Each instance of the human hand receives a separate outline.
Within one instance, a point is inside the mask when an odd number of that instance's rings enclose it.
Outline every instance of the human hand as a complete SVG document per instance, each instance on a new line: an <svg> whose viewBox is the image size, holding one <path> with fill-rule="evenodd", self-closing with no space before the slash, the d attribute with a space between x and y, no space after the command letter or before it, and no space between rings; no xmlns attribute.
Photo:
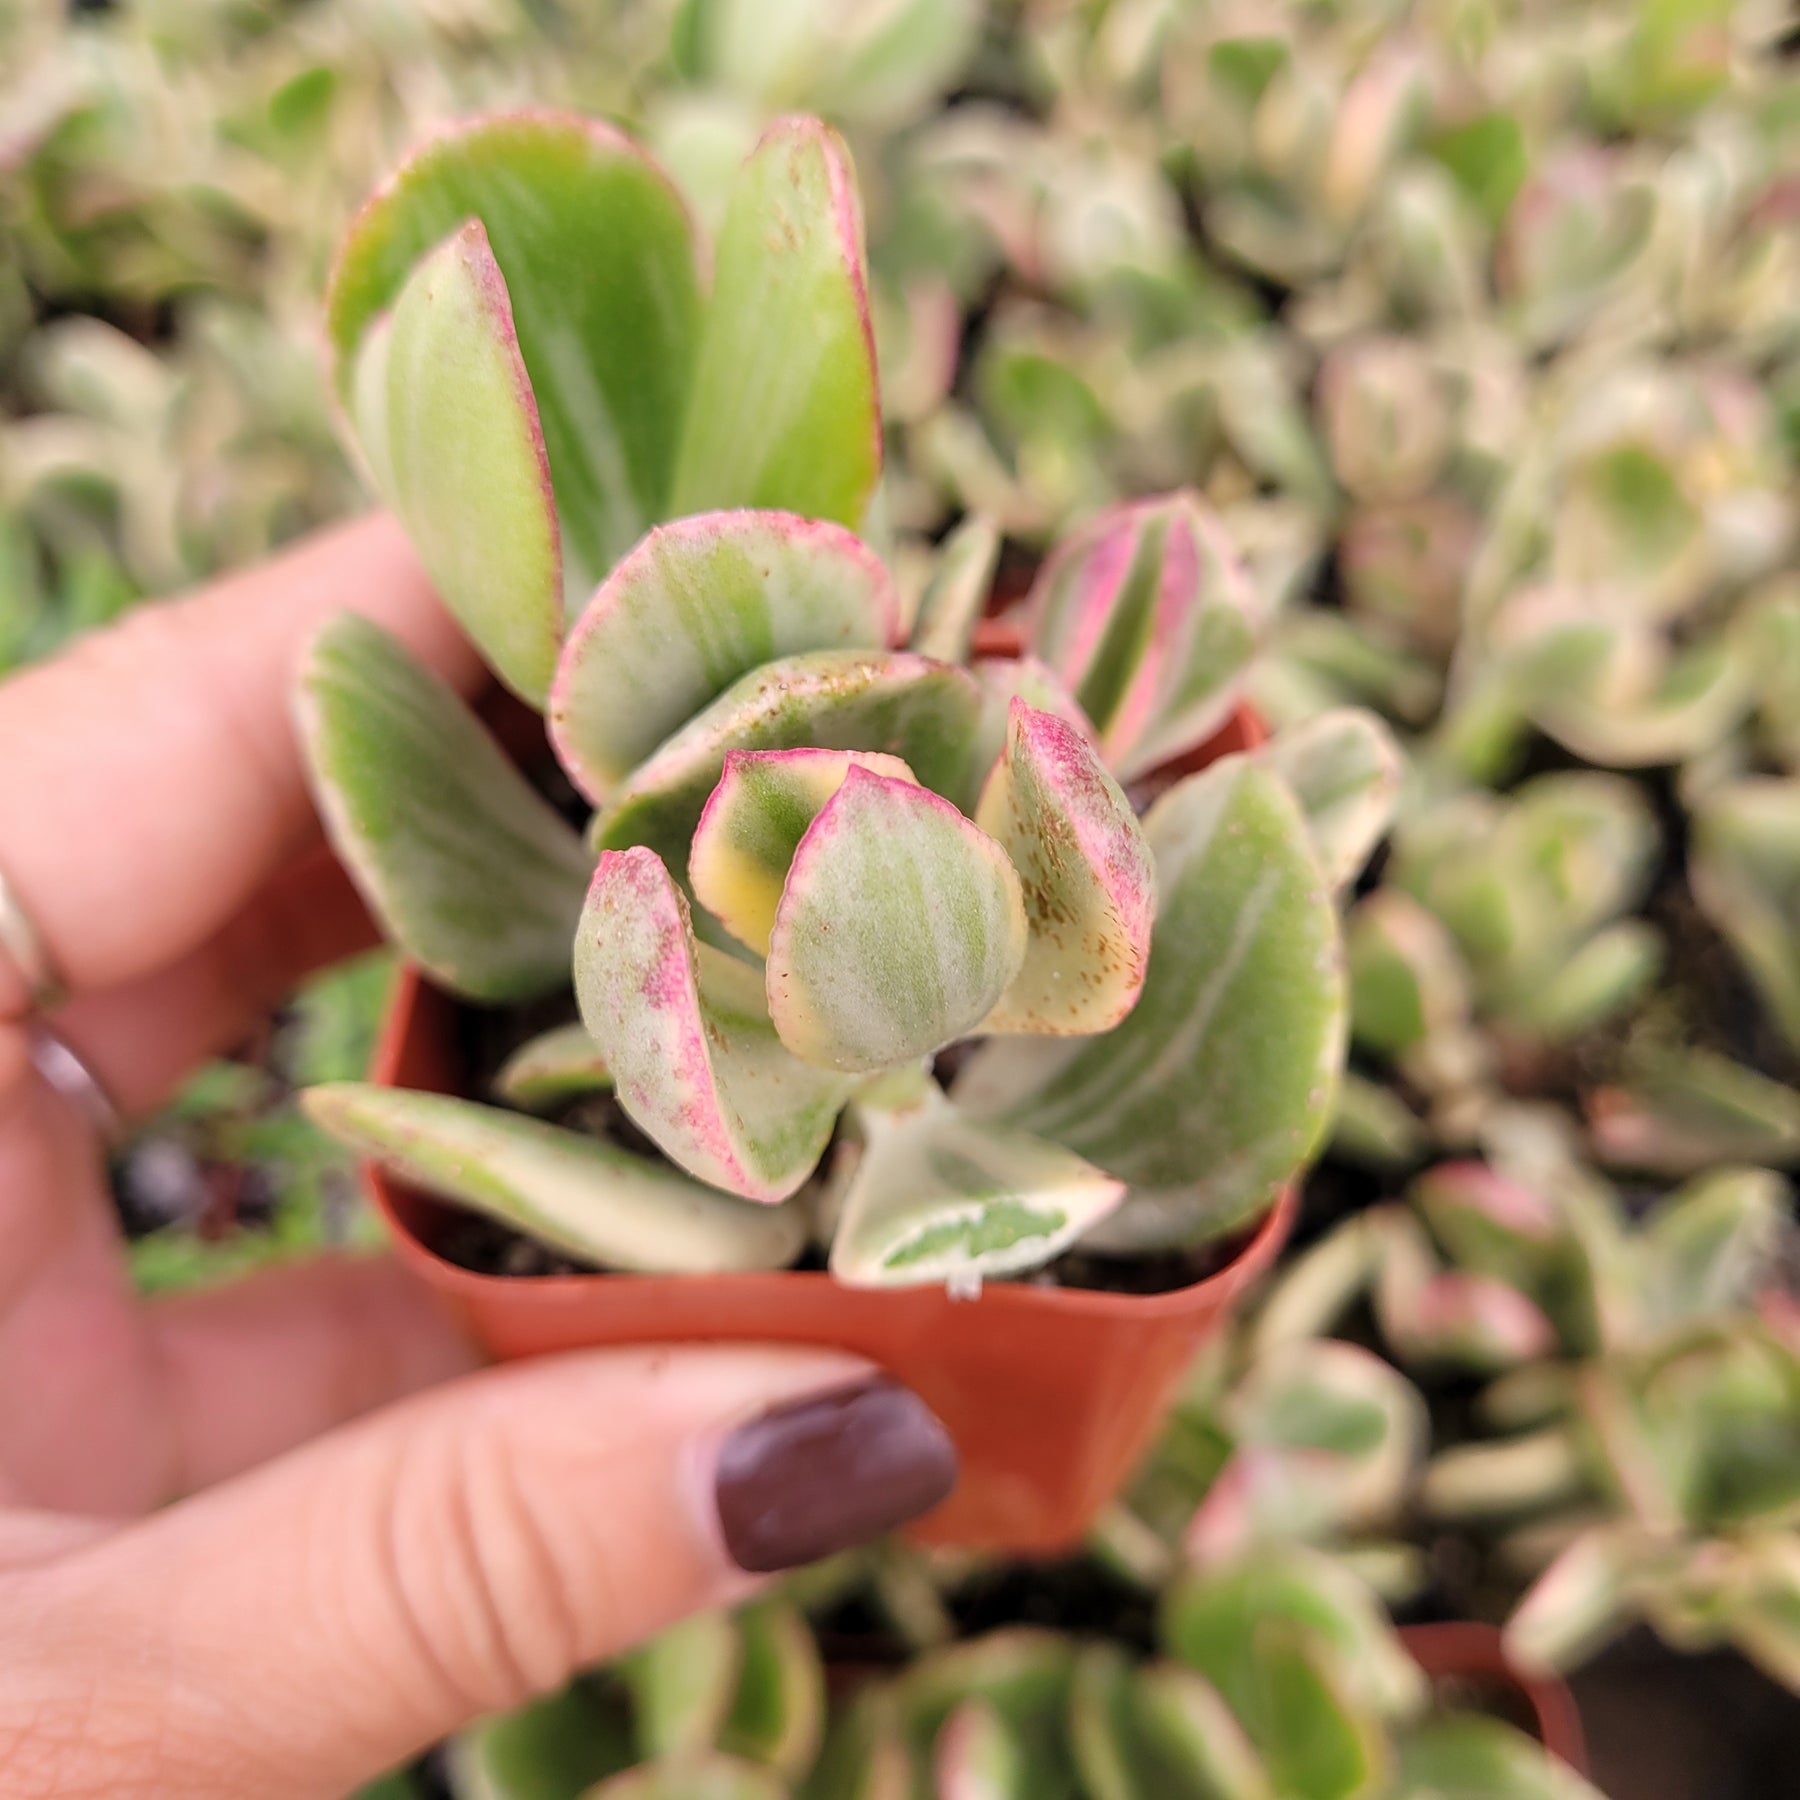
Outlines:
<svg viewBox="0 0 1800 1800"><path fill-rule="evenodd" d="M336 1797L480 1713L507 1708L686 1613L748 1593L756 1575L874 1536L939 1500L955 1476L949 1440L921 1404L852 1357L824 1351L695 1348L579 1353L486 1372L434 1304L388 1260L339 1258L270 1271L240 1285L144 1303L130 1291L94 1124L33 1063L34 997L18 961L0 948L0 1789L10 1796ZM234 1045L303 975L374 941L367 913L319 838L292 741L287 694L302 644L326 615L348 605L375 617L466 693L482 674L390 521L373 517L189 600L151 608L0 688L0 870L71 998L50 1021L127 1120L153 1109L194 1065Z"/></svg>

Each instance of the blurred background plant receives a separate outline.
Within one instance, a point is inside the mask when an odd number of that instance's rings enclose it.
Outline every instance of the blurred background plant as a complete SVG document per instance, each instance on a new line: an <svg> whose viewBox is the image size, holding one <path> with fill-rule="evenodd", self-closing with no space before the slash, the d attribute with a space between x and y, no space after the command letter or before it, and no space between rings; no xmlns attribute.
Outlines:
<svg viewBox="0 0 1800 1800"><path fill-rule="evenodd" d="M571 103L641 130L706 213L771 111L816 108L847 130L865 187L888 441L885 548L915 602L942 534L972 513L999 534L999 589L1022 594L1049 539L1115 499L1192 487L1216 506L1247 555L1271 623L1254 699L1277 726L1360 705L1396 729L1408 759L1396 831L1352 895L1353 1057L1330 1154L1310 1181L1295 1254L1255 1319L1202 1360L1158 1454L1079 1566L1087 1604L1145 1653L1151 1595L1193 1559L1249 1555L1272 1537L1325 1549L1404 1607L1508 1618L1520 1649L1565 1664L1635 1617L1683 1647L1728 1642L1798 1687L1793 1202L1779 1174L1800 1163L1800 26L1786 0L623 0L0 1L0 670L363 504L326 395L316 319L331 248L366 191L421 131L478 107ZM209 1071L125 1153L118 1183L145 1281L163 1284L362 1231L350 1170L287 1110L290 1084L358 1073L387 976L378 960L312 990L240 1061ZM1018 1620L987 1599L1022 1578L893 1555L843 1604L915 1647ZM989 1717L972 1714L967 1756L1005 1758ZM1708 1796L1779 1792L1712 1770ZM1636 1792L1681 1794L1669 1755Z"/></svg>

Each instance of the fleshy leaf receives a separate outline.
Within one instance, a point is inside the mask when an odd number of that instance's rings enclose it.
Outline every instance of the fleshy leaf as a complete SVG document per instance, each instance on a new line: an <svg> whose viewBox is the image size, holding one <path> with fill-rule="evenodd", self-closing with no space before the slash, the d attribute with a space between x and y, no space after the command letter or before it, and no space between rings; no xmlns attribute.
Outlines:
<svg viewBox="0 0 1800 1800"><path fill-rule="evenodd" d="M800 1780L812 1766L818 1752L825 1719L825 1678L818 1647L808 1622L792 1606L779 1601L768 1601L743 1609L736 1622L743 1648L742 1669L732 1708L719 1740L719 1748L772 1768L792 1780Z"/></svg>
<svg viewBox="0 0 1800 1800"><path fill-rule="evenodd" d="M1264 1211L1321 1139L1331 1115L1343 1050L1344 1000L1337 921L1295 800L1273 776L1244 757L1229 757L1167 791L1143 822L1156 867L1159 898L1146 985L1137 1006L1112 1033L1078 1041L1014 1040L986 1045L963 1070L953 1096L973 1116L997 1118L1066 1145L1107 1171L1181 1208L1187 1242L1235 1228ZM1096 1248L1129 1223L1134 1194L1088 1243Z"/></svg>
<svg viewBox="0 0 1800 1800"><path fill-rule="evenodd" d="M357 219L332 277L327 316L340 393L347 397L361 341L379 314L393 304L418 260L472 217L481 220L510 294L518 341L542 423L561 534L566 592L578 605L652 522L677 510L667 505L700 328L700 301L691 227L678 193L640 148L610 126L577 116L535 112L482 119L431 140L400 169Z"/></svg>
<svg viewBox="0 0 1800 1800"><path fill-rule="evenodd" d="M973 1697L956 1708L939 1733L933 1757L936 1800L1031 1800L1033 1791L1024 1751L997 1710L985 1700Z"/></svg>
<svg viewBox="0 0 1800 1800"><path fill-rule="evenodd" d="M738 1690L744 1659L744 1643L732 1614L716 1610L696 1614L661 1631L623 1658L619 1670L630 1696L638 1759L645 1761L698 1755L717 1748Z"/></svg>
<svg viewBox="0 0 1800 1800"><path fill-rule="evenodd" d="M1097 730L1105 759L1122 780L1133 779L1205 741L1228 717L1254 648L1261 612L1254 590L1217 518L1193 495L1180 494L1109 509L1061 545L1046 562L1031 592L1030 647L1061 677Z"/></svg>
<svg viewBox="0 0 1800 1800"><path fill-rule="evenodd" d="M495 1097L527 1111L553 1107L566 1100L611 1088L611 1077L597 1047L583 1025L577 1022L539 1034L510 1055L494 1078Z"/></svg>
<svg viewBox="0 0 1800 1800"><path fill-rule="evenodd" d="M673 869L685 871L693 834L730 751L812 748L873 751L897 756L934 792L960 781L979 706L978 690L966 671L905 653L816 651L775 662L740 679L635 771L597 822L596 843L606 850L648 845Z"/></svg>
<svg viewBox="0 0 1800 1800"><path fill-rule="evenodd" d="M578 838L532 788L453 692L380 627L347 612L321 627L306 652L295 700L298 733L320 813L333 846L389 935L442 985L471 998L490 1001L521 999L557 988L567 979L568 951L591 863Z"/></svg>
<svg viewBox="0 0 1800 1800"><path fill-rule="evenodd" d="M859 201L848 151L836 133L814 118L788 118L772 124L747 161L730 199L716 245L714 282L705 315L669 511L673 516L740 506L776 507L858 528L865 517L881 468L882 442Z"/></svg>
<svg viewBox="0 0 1800 1800"><path fill-rule="evenodd" d="M1274 1789L1254 1747L1214 1687L1194 1672L1175 1664L1156 1664L1146 1669L1139 1678L1138 1710L1146 1738L1156 1746L1165 1765L1177 1769L1195 1792L1216 1794L1219 1800L1274 1800Z"/></svg>
<svg viewBox="0 0 1800 1800"><path fill-rule="evenodd" d="M1000 549L1000 533L991 519L977 514L962 522L942 544L936 567L922 597L908 646L920 654L959 664L966 659L992 584Z"/></svg>
<svg viewBox="0 0 1800 1800"><path fill-rule="evenodd" d="M786 1785L770 1771L731 1757L717 1754L641 1766L610 1778L591 1789L581 1800L790 1800Z"/></svg>
<svg viewBox="0 0 1800 1800"><path fill-rule="evenodd" d="M563 1692L471 1726L451 1740L444 1750L445 1771L454 1800L578 1800L593 1784L629 1766L634 1759L625 1720L584 1683L578 1682Z"/></svg>
<svg viewBox="0 0 1800 1800"><path fill-rule="evenodd" d="M1084 1035L1109 1030L1128 1014L1142 990L1155 906L1155 871L1133 809L1084 736L1065 722L1015 699L1011 705L1006 749L984 788L975 822L1005 849L1021 879L1029 934L1024 964L983 1027L984 1031Z"/></svg>
<svg viewBox="0 0 1800 1800"><path fill-rule="evenodd" d="M480 220L471 220L418 265L395 304L365 335L356 363L349 408L377 486L403 523L433 584L495 671L520 697L541 706L555 665L563 618L561 551L549 469L537 408L518 348L509 296Z"/></svg>
<svg viewBox="0 0 1800 1800"><path fill-rule="evenodd" d="M1602 1800L1601 1794L1560 1759L1514 1727L1497 1718L1468 1714L1431 1719L1407 1737L1400 1751L1397 1800Z"/></svg>
<svg viewBox="0 0 1800 1800"><path fill-rule="evenodd" d="M767 954L784 885L798 845L814 818L842 785L852 766L904 783L916 783L908 766L897 758L870 752L803 749L765 752L732 751L726 755L723 773L696 827L688 868L695 896L737 940L760 955Z"/></svg>
<svg viewBox="0 0 1800 1800"><path fill-rule="evenodd" d="M891 1114L867 1109L861 1114L866 1140L855 1160L832 1245L831 1273L845 1285L885 1287L947 1283L960 1287L987 1278L1018 1275L1052 1260L1117 1203L1124 1186L1058 1146L1005 1127L977 1124L962 1118L931 1084L921 1106Z"/></svg>
<svg viewBox="0 0 1800 1800"><path fill-rule="evenodd" d="M1256 755L1285 782L1299 800L1320 864L1333 888L1342 888L1354 879L1389 826L1399 792L1402 756L1392 734L1379 718L1363 709L1345 708L1324 713L1280 733Z"/></svg>
<svg viewBox="0 0 1800 1800"><path fill-rule="evenodd" d="M558 1250L613 1269L633 1272L697 1274L784 1267L796 1259L808 1229L800 1207L754 1206L715 1192L657 1162L598 1139L500 1109L441 1095L342 1082L306 1090L301 1103L315 1123L401 1179L524 1232Z"/></svg>
<svg viewBox="0 0 1800 1800"><path fill-rule="evenodd" d="M990 1012L1020 968L1026 949L1026 921L1019 879L1001 847L941 798L916 785L854 767L802 836L784 887L769 945L767 980L769 1010L784 1045L816 1067L872 1073L930 1053L970 1031Z"/></svg>
<svg viewBox="0 0 1800 1800"><path fill-rule="evenodd" d="M565 769L590 798L602 802L662 742L746 674L771 662L806 650L885 648L896 631L897 603L887 570L867 547L840 526L777 512L733 512L685 518L655 529L608 575L570 632L547 709L550 734Z"/></svg>
<svg viewBox="0 0 1800 1800"><path fill-rule="evenodd" d="M1037 657L1027 654L1018 657L980 658L969 667L979 690L979 714L968 741L964 774L957 786L940 789L972 815L987 781L1004 754L1013 703L1017 700L1060 719L1091 742L1097 741L1091 724L1057 675Z"/></svg>
<svg viewBox="0 0 1800 1800"><path fill-rule="evenodd" d="M694 940L686 900L657 856L642 848L602 854L575 939L575 984L583 1020L614 1075L616 1095L631 1118L674 1162L703 1181L755 1200L780 1201L801 1186L825 1147L851 1082L802 1063L783 1046L770 1022L760 972Z"/></svg>

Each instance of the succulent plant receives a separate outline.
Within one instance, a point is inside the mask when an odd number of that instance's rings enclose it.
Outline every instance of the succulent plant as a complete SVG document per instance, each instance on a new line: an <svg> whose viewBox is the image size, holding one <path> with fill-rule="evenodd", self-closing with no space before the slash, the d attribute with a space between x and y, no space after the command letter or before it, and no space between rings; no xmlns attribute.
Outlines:
<svg viewBox="0 0 1800 1800"><path fill-rule="evenodd" d="M807 1793L824 1800L897 1792L934 1793L944 1800L1007 1800L1053 1796L1099 1800L1186 1794L1312 1800L1378 1793L1399 1800L1464 1790L1504 1800L1578 1800L1594 1791L1562 1763L1498 1718L1433 1709L1426 1674L1406 1653L1375 1597L1348 1572L1318 1553L1290 1547L1258 1549L1183 1576L1163 1602L1163 1656L1146 1662L1107 1642L1079 1644L1038 1629L1007 1629L936 1651L884 1686L864 1691L839 1723Z"/></svg>
<svg viewBox="0 0 1800 1800"><path fill-rule="evenodd" d="M407 1177L611 1267L697 1270L792 1263L815 1228L797 1194L837 1138L817 1201L835 1275L853 1284L968 1283L1036 1268L1117 1209L1100 1249L1197 1242L1254 1220L1309 1152L1328 1116L1342 1043L1334 887L1356 871L1387 822L1397 755L1377 720L1347 713L1172 782L1140 821L1120 785L1178 764L1231 716L1257 636L1260 607L1217 520L1190 495L1105 513L1046 562L1023 614L1024 656L967 660L993 554L978 532L951 544L905 650L892 578L851 529L869 514L881 452L855 187L842 146L815 121L778 123L748 160L725 215L705 296L678 199L640 149L583 121L534 115L482 122L427 146L364 211L338 264L330 313L340 389L376 482L407 524L439 589L506 685L543 710L558 765L594 813L588 846L444 689L372 626L346 616L315 641L300 686L301 731L326 825L380 917L437 981L490 1005L574 986L582 1026L525 1048L499 1081L512 1100L601 1088L666 1157L469 1100L353 1089L314 1093L312 1116ZM988 1040L943 1090L929 1059L977 1033Z"/></svg>

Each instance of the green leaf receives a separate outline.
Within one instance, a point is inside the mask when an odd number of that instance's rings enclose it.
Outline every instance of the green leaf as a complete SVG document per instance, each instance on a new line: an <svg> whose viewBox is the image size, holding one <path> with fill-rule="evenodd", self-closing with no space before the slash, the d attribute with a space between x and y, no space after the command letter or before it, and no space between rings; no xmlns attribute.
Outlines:
<svg viewBox="0 0 1800 1800"><path fill-rule="evenodd" d="M769 943L767 989L770 1013L782 1041L795 1055L820 1068L873 1073L928 1054L970 1031L987 1016L1017 973L1026 952L1026 922L1019 879L1004 851L945 800L914 784L851 766L841 786L806 828L789 871Z"/></svg>
<svg viewBox="0 0 1800 1800"><path fill-rule="evenodd" d="M1122 780L1134 778L1204 742L1229 716L1254 648L1262 608L1218 518L1193 495L1179 494L1111 508L1057 548L1041 569L1030 600L1030 646L1061 679L1099 732L1103 755Z"/></svg>
<svg viewBox="0 0 1800 1800"><path fill-rule="evenodd" d="M1295 800L1274 777L1243 757L1229 757L1168 791L1143 822L1156 865L1159 898L1147 980L1138 1005L1114 1031L1091 1040L998 1042L983 1049L964 1069L953 1095L972 1116L999 1119L1066 1145L1108 1172L1165 1198L1182 1217L1189 1242L1236 1228L1266 1209L1320 1141L1331 1116L1343 1052L1344 996L1336 917ZM1128 1229L1135 1196L1088 1242L1100 1247L1116 1226Z"/></svg>
<svg viewBox="0 0 1800 1800"><path fill-rule="evenodd" d="M826 1710L825 1675L811 1627L803 1615L784 1602L770 1601L744 1608L737 1619L744 1652L739 1683L719 1744L725 1751L773 1768L791 1781L806 1775L819 1751Z"/></svg>
<svg viewBox="0 0 1800 1800"><path fill-rule="evenodd" d="M1029 654L1017 657L981 658L968 668L979 690L979 713L967 741L964 771L955 784L939 788L968 814L975 812L986 783L1004 755L1013 702L1020 699L1035 710L1052 714L1091 742L1096 741L1092 725L1058 677L1044 662Z"/></svg>
<svg viewBox="0 0 1800 1800"><path fill-rule="evenodd" d="M624 1722L590 1689L579 1682L559 1694L467 1728L450 1741L444 1752L448 1783L455 1800L581 1800L594 1783L628 1766L633 1756Z"/></svg>
<svg viewBox="0 0 1800 1800"><path fill-rule="evenodd" d="M520 1000L562 985L591 862L579 839L532 788L453 692L380 627L347 612L325 623L304 656L295 702L300 743L327 836L390 937L446 988L480 1001Z"/></svg>
<svg viewBox="0 0 1800 1800"><path fill-rule="evenodd" d="M975 816L977 825L1004 848L1021 879L1029 935L1024 962L999 1004L983 1023L983 1031L1081 1035L1108 1031L1128 1014L1142 991L1155 907L1155 874L1150 852L1131 806L1084 735L1066 722L1015 699L1011 705L1006 749L990 775Z"/></svg>
<svg viewBox="0 0 1800 1800"><path fill-rule="evenodd" d="M994 1706L977 1697L962 1703L950 1716L939 1733L933 1758L937 1800L1033 1800L1034 1791L1024 1750Z"/></svg>
<svg viewBox="0 0 1800 1800"><path fill-rule="evenodd" d="M1321 714L1281 732L1257 754L1259 760L1286 783L1302 807L1316 854L1331 886L1340 890L1354 880L1388 827L1398 798L1402 769L1401 754L1391 732L1379 718L1364 709L1340 708Z"/></svg>
<svg viewBox="0 0 1800 1800"><path fill-rule="evenodd" d="M591 1789L581 1800L788 1800L788 1789L773 1773L722 1754L645 1766L619 1774Z"/></svg>
<svg viewBox="0 0 1800 1800"><path fill-rule="evenodd" d="M628 1152L608 1142L500 1109L442 1095L343 1083L306 1090L301 1105L315 1123L401 1180L506 1224L555 1249L608 1268L632 1272L700 1274L785 1267L797 1257L808 1231L802 1208L749 1205L687 1179L658 1161Z"/></svg>
<svg viewBox="0 0 1800 1800"><path fill-rule="evenodd" d="M815 651L772 663L743 677L636 769L596 823L597 847L616 850L641 845L654 849L673 870L686 871L692 837L708 798L721 778L728 751L815 748L874 751L899 757L932 791L944 791L961 781L979 707L978 689L968 672L906 653Z"/></svg>
<svg viewBox="0 0 1800 1800"><path fill-rule="evenodd" d="M729 203L716 247L714 283L706 311L669 510L677 515L731 507L773 507L858 528L866 515L881 468L882 444L859 201L848 151L837 134L815 119L789 118L772 125L746 163Z"/></svg>
<svg viewBox="0 0 1800 1800"><path fill-rule="evenodd" d="M1149 1666L1139 1677L1136 1709L1144 1737L1165 1768L1176 1770L1189 1789L1208 1800L1275 1800L1275 1791L1261 1758L1215 1688L1192 1670L1167 1663ZM1188 1791L1178 1788L1150 1790L1158 1795Z"/></svg>
<svg viewBox="0 0 1800 1800"><path fill-rule="evenodd" d="M853 1162L832 1243L831 1272L844 1285L872 1287L943 1284L965 1287L982 1279L1019 1275L1053 1260L1119 1200L1123 1187L1071 1153L1021 1132L962 1119L929 1081L918 1105L889 1113L865 1107L860 1114L866 1141Z"/></svg>
<svg viewBox="0 0 1800 1800"><path fill-rule="evenodd" d="M804 651L886 647L896 631L897 603L887 571L868 548L840 526L775 512L735 512L688 517L652 531L605 580L570 632L547 708L549 731L565 769L591 799L604 802L635 765L742 677L765 664Z"/></svg>
<svg viewBox="0 0 1800 1800"><path fill-rule="evenodd" d="M939 552L937 564L921 598L918 615L909 638L909 647L920 654L960 665L966 659L990 592L1001 546L1000 532L992 520L982 514L966 518L945 540Z"/></svg>
<svg viewBox="0 0 1800 1800"><path fill-rule="evenodd" d="M479 220L470 220L418 265L392 308L367 330L357 355L349 404L359 439L379 490L401 519L433 584L495 671L522 698L541 707L555 666L563 619L561 551L549 468L536 405L519 351L507 289Z"/></svg>
<svg viewBox="0 0 1800 1800"><path fill-rule="evenodd" d="M837 792L853 767L916 787L910 768L897 758L870 752L801 749L763 752L735 751L726 754L723 772L695 831L689 869L695 896L738 941L766 957L785 884L799 844L818 813Z"/></svg>
<svg viewBox="0 0 1800 1800"><path fill-rule="evenodd" d="M539 1034L510 1055L493 1080L494 1096L523 1111L550 1109L567 1100L609 1089L612 1080L598 1049L584 1027L577 1022Z"/></svg>
<svg viewBox="0 0 1800 1800"><path fill-rule="evenodd" d="M692 231L679 195L646 155L619 132L595 120L533 111L478 120L431 140L403 166L357 219L333 275L326 311L340 394L347 397L360 344L379 314L394 303L419 259L473 217L482 221L511 298L519 345L541 419L562 535L566 592L577 605L654 520L670 515L669 492L701 323Z"/></svg>
<svg viewBox="0 0 1800 1800"><path fill-rule="evenodd" d="M1377 1723L1358 1713L1345 1690L1347 1685L1323 1648L1281 1621L1268 1621L1255 1630L1248 1691L1253 1697L1247 1728L1264 1751L1276 1790L1297 1800L1371 1800L1387 1771L1387 1742Z"/></svg>
<svg viewBox="0 0 1800 1800"><path fill-rule="evenodd" d="M729 1612L717 1610L696 1614L656 1634L622 1660L620 1670L631 1697L637 1756L644 1761L696 1756L718 1748L733 1706L744 1663L744 1644L736 1620Z"/></svg>
<svg viewBox="0 0 1800 1800"><path fill-rule="evenodd" d="M686 900L660 860L648 850L603 853L577 933L573 970L582 1019L613 1072L618 1099L632 1119L674 1162L702 1180L754 1200L779 1201L796 1191L819 1160L852 1081L801 1062L783 1046L770 1019L760 972L694 940Z"/></svg>
<svg viewBox="0 0 1800 1800"><path fill-rule="evenodd" d="M1504 112L1489 112L1442 130L1430 145L1431 154L1447 168L1460 187L1493 227L1504 218L1528 171L1529 161L1522 127L1514 117Z"/></svg>
<svg viewBox="0 0 1800 1800"><path fill-rule="evenodd" d="M1397 1800L1602 1800L1601 1794L1566 1764L1512 1726L1492 1717L1465 1715L1430 1719L1408 1738L1401 1748Z"/></svg>

